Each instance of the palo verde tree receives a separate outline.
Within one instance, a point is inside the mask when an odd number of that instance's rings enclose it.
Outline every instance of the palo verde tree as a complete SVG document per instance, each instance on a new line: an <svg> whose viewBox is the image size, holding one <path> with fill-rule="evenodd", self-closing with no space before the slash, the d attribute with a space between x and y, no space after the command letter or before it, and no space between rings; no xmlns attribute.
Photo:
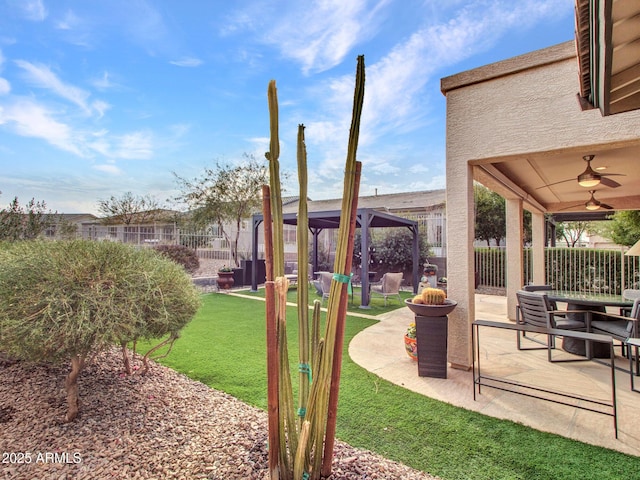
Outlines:
<svg viewBox="0 0 640 480"><path fill-rule="evenodd" d="M155 339L169 337L161 343L172 343L179 335L180 330L193 318L200 303L199 294L182 267L150 249L137 249L120 243L75 240L71 241L43 241L4 243L0 245L0 349L13 357L34 362L70 362L72 368L65 381L68 409L66 420L74 420L78 413L78 377L88 357L115 345L143 339Z"/></svg>
<svg viewBox="0 0 640 480"><path fill-rule="evenodd" d="M119 197L113 195L108 199L102 199L98 201L98 209L104 218L104 223L109 224L142 224L156 220L162 211L158 200L150 195L135 195L131 192L127 192Z"/></svg>
<svg viewBox="0 0 640 480"><path fill-rule="evenodd" d="M177 200L186 203L193 212L193 222L199 227L205 229L212 225L216 225L219 231L228 243L235 266L239 266L238 245L242 222L251 216L255 212L260 210L262 185L268 183L269 179L267 166L263 163L259 163L253 155L243 154L244 161L237 165L225 164L217 162L214 168L206 168L201 176L190 180L180 177L174 171L181 193Z"/></svg>

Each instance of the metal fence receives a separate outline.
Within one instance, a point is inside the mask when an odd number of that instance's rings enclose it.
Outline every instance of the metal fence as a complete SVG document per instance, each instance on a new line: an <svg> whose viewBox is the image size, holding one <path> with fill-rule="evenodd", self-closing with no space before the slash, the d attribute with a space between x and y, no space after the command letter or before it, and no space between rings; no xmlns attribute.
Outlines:
<svg viewBox="0 0 640 480"><path fill-rule="evenodd" d="M624 250L606 250L602 249L549 247L545 249L546 283L559 290L619 294L626 288L640 288L640 257L624 256ZM476 275L480 286L496 288L505 288L506 272L506 256L504 247L475 248ZM525 284L533 282L531 248L524 249L523 270Z"/></svg>

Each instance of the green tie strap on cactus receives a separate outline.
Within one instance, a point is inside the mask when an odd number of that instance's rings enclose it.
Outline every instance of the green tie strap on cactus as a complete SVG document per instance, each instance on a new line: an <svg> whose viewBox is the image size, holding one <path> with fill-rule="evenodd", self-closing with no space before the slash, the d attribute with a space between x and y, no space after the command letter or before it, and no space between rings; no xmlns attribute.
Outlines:
<svg viewBox="0 0 640 480"><path fill-rule="evenodd" d="M348 284L351 278L350 276L336 273L334 273L332 278L338 282Z"/></svg>
<svg viewBox="0 0 640 480"><path fill-rule="evenodd" d="M312 375L311 366L307 363L300 363L298 368L300 373L302 373L307 375L309 384L313 383L312 382Z"/></svg>

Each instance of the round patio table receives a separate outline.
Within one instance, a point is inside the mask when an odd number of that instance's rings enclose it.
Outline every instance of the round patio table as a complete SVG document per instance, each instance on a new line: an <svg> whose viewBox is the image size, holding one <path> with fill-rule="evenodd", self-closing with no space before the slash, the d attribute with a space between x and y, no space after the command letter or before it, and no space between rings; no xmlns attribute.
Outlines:
<svg viewBox="0 0 640 480"><path fill-rule="evenodd" d="M555 290L545 291L549 300L557 302L562 302L567 304L567 311L576 310L586 310L606 312L606 306L619 307L629 307L633 305L633 301L626 299L621 295L601 294L597 294L581 292L572 292ZM587 353L584 340L569 338L563 338L562 348L567 352L583 356ZM593 356L597 358L606 358L610 356L609 345L606 344L594 343L593 348ZM584 321L584 313L580 312L568 313L567 317L577 320Z"/></svg>

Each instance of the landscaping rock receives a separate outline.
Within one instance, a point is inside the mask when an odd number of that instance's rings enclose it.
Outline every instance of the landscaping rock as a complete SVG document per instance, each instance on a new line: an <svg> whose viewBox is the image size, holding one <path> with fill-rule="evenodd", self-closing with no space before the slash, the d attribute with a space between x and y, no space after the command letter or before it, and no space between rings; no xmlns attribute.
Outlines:
<svg viewBox="0 0 640 480"><path fill-rule="evenodd" d="M14 479L95 479L118 478L145 479L267 479L267 417L265 412L155 363L147 375L124 376L119 352L115 349L99 355L87 365L79 380L81 405L80 416L72 423L63 422L66 411L64 384L67 367L6 363L0 371L0 449L3 454L0 477ZM336 442L332 479L431 479L435 478L374 454Z"/></svg>

